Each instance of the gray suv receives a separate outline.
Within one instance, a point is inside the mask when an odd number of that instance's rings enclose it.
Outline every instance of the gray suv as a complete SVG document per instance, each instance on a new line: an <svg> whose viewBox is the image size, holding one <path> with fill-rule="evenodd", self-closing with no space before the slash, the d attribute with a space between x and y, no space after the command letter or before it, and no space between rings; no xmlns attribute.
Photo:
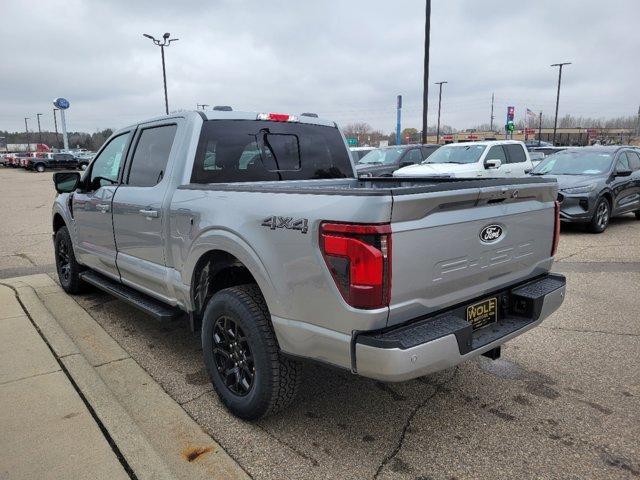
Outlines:
<svg viewBox="0 0 640 480"><path fill-rule="evenodd" d="M601 233L606 229L612 216L633 212L640 220L640 149L627 146L609 146L605 147L593 147L571 148L549 156L534 168L531 175L539 175L556 179L559 187L560 217L563 222L580 223L586 224L589 230L595 233Z"/></svg>

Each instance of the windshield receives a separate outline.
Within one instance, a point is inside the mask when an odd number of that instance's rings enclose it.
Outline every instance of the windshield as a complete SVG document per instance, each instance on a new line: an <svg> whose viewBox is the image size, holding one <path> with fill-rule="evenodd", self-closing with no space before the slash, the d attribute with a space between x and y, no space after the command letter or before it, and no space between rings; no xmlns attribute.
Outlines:
<svg viewBox="0 0 640 480"><path fill-rule="evenodd" d="M610 153L587 151L563 151L547 157L533 169L532 174L539 175L549 174L560 175L598 175L609 171L612 161L612 157Z"/></svg>
<svg viewBox="0 0 640 480"><path fill-rule="evenodd" d="M427 158L423 163L445 163L468 164L477 162L487 146L483 145L446 145L438 149Z"/></svg>
<svg viewBox="0 0 640 480"><path fill-rule="evenodd" d="M371 151L361 158L358 162L359 165L391 164L396 163L399 158L405 150L404 148L389 148L387 149L375 149Z"/></svg>

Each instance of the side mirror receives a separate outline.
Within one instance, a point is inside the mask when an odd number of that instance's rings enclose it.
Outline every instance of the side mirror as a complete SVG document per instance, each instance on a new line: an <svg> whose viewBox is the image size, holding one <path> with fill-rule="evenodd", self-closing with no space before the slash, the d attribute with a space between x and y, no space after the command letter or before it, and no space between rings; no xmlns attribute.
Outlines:
<svg viewBox="0 0 640 480"><path fill-rule="evenodd" d="M501 160L497 159L488 159L490 160L485 160L484 165L485 169L495 169L499 168L502 164Z"/></svg>
<svg viewBox="0 0 640 480"><path fill-rule="evenodd" d="M78 188L80 181L80 172L57 172L53 174L53 179L56 191L59 193L70 193L74 191Z"/></svg>
<svg viewBox="0 0 640 480"><path fill-rule="evenodd" d="M627 177L631 175L632 174L632 170L628 169L621 169L615 171L615 177Z"/></svg>

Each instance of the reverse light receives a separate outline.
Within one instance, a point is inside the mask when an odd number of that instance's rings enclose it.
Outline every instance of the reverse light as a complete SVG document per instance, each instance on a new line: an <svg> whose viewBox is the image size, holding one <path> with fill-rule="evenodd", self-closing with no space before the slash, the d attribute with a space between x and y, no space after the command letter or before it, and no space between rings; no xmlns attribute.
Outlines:
<svg viewBox="0 0 640 480"><path fill-rule="evenodd" d="M561 228L560 219L560 204L557 200L554 203L554 229L552 245L551 254L552 258L556 254L559 242L560 234L560 226Z"/></svg>
<svg viewBox="0 0 640 480"><path fill-rule="evenodd" d="M294 122L298 121L298 117L294 115L285 114L277 113L261 113L257 115L257 120L264 120L280 122Z"/></svg>
<svg viewBox="0 0 640 480"><path fill-rule="evenodd" d="M391 286L391 228L389 224L349 224L324 222L320 227L320 246L324 259L341 294L346 302L354 308L373 309L387 306L390 300Z"/></svg>

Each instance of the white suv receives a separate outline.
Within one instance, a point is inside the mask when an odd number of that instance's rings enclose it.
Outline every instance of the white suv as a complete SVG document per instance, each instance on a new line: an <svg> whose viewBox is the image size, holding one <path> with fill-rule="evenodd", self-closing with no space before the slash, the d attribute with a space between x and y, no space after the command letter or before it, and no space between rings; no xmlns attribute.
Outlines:
<svg viewBox="0 0 640 480"><path fill-rule="evenodd" d="M450 144L441 147L420 164L405 167L393 172L394 177L407 177L440 176L460 178L493 177L517 177L526 175L534 168L524 142L509 140L500 140L498 141L486 141Z"/></svg>

